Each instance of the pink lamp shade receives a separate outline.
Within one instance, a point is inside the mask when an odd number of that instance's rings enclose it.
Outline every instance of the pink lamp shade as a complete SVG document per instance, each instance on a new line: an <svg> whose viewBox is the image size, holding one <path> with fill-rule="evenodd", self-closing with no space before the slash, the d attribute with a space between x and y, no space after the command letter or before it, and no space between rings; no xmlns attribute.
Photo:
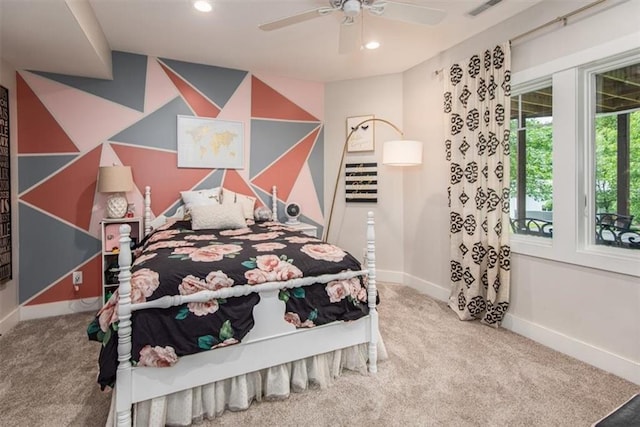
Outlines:
<svg viewBox="0 0 640 427"><path fill-rule="evenodd" d="M99 168L98 181L98 192L110 194L107 200L106 213L109 218L120 218L124 217L127 211L127 200L124 193L133 190L133 182L131 170L130 166L115 166L102 166Z"/></svg>

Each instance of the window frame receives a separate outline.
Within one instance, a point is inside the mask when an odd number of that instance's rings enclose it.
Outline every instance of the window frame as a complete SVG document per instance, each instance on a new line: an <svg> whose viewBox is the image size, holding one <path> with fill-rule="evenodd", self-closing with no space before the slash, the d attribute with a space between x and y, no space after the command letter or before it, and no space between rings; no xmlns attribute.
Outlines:
<svg viewBox="0 0 640 427"><path fill-rule="evenodd" d="M520 94L544 81L552 80L553 102L553 214L554 231L552 239L511 233L511 248L514 253L640 277L640 250L610 247L595 244L595 132L594 124L595 112L595 79L588 78L600 72L640 61L640 47L635 46L625 51L619 44L615 50L605 53L600 46L575 54L569 63L566 59L555 61L513 74L512 94Z"/></svg>
<svg viewBox="0 0 640 427"><path fill-rule="evenodd" d="M595 182L596 174L596 137L595 130L596 108L596 75L608 71L635 64L640 64L640 52L628 55L619 55L589 64L581 69L583 83L586 100L584 104L585 130L585 137L586 145L582 154L585 164L585 211L583 229L586 238L581 242L584 249L588 251L596 251L600 248L606 248L605 251L613 250L622 254L634 250L628 249L604 247L596 244L595 239L596 207L597 207Z"/></svg>
<svg viewBox="0 0 640 427"><path fill-rule="evenodd" d="M512 87L511 97L523 95L530 92L548 87L551 87L552 91L552 99L553 97L553 92L552 79L549 75L549 77L542 78ZM518 114L518 126L516 130L517 134L516 136L519 145L520 131L522 130L526 130L526 125L520 127L525 123L522 123L522 112L520 107ZM541 242L547 242L554 237L550 237L532 236L528 235L527 239L539 240ZM522 234L512 233L511 236L525 236ZM516 161L517 169L519 170L520 165L518 161ZM520 196L518 192L516 198L516 204ZM526 190L525 192L525 207L526 205ZM553 150L553 143L552 145L552 152Z"/></svg>

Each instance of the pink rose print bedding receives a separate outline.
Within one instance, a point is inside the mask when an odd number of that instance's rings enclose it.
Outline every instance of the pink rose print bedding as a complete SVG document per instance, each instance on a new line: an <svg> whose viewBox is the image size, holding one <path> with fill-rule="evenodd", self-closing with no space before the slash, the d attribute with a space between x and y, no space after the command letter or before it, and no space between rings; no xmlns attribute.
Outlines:
<svg viewBox="0 0 640 427"><path fill-rule="evenodd" d="M335 246L310 237L273 222L258 223L239 230L208 230L192 231L190 221L177 221L151 234L141 243L132 267L131 298L134 303L149 301L168 295L187 295L206 290L215 290L238 285L254 285L267 282L338 273L347 270L362 270L361 265L352 255ZM132 363L136 366L170 367L182 356L235 344L241 341L254 325L252 312L260 297L258 293L245 296L187 304L166 309L139 310L132 314ZM280 291L279 297L285 304L283 319L299 328L308 328L336 321L351 321L368 314L366 278L353 278ZM87 328L88 338L101 343L98 382L102 388L114 385L117 366L117 304L119 296L117 290Z"/></svg>

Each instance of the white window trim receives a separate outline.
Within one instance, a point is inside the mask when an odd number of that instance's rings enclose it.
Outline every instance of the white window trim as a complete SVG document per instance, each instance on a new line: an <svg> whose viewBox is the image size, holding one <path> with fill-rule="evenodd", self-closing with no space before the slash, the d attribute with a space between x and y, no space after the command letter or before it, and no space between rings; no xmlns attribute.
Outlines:
<svg viewBox="0 0 640 427"><path fill-rule="evenodd" d="M574 54L570 59L564 58L518 73L514 73L513 79L514 93L519 93L533 81L538 81L552 75L553 89L553 177L554 235L551 239L511 234L511 250L516 253L623 274L640 277L640 251L636 250L605 247L595 244L593 234L594 215L591 211L594 205L593 180L593 151L594 141L590 98L591 92L588 75L602 69L616 68L616 61L633 62L640 60L640 47L637 38L633 40L625 38L624 43L618 43L613 50L606 51L605 46L612 48L612 42Z"/></svg>

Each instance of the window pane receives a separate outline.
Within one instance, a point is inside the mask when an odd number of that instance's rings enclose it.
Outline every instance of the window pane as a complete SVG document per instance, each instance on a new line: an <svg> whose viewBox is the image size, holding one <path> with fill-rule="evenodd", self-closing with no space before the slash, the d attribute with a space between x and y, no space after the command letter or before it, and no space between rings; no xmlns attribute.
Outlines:
<svg viewBox="0 0 640 427"><path fill-rule="evenodd" d="M595 172L594 193L596 210L595 231L597 244L640 250L640 79L640 63L627 66L595 75L596 90L595 143Z"/></svg>
<svg viewBox="0 0 640 427"><path fill-rule="evenodd" d="M547 237L552 237L553 221L552 137L552 88L549 86L511 97L511 133L510 137L511 153L511 208L512 232Z"/></svg>

